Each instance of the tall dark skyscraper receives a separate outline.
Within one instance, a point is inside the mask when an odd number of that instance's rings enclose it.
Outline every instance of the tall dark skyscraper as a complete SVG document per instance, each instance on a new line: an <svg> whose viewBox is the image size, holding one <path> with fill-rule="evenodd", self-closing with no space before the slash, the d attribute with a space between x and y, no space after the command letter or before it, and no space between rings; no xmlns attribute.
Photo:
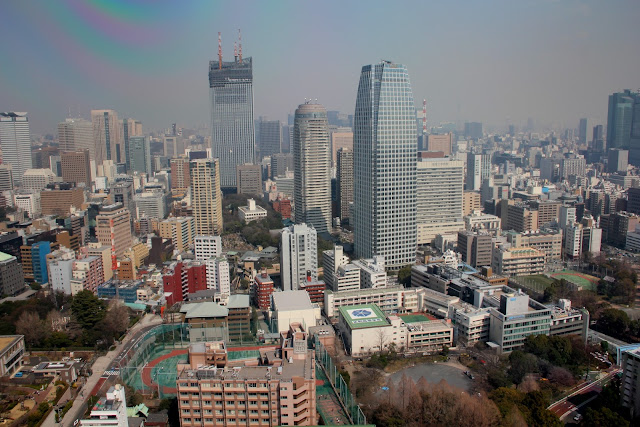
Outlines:
<svg viewBox="0 0 640 427"><path fill-rule="evenodd" d="M628 149L630 140L634 103L634 99L637 94L633 93L629 90L619 93L615 93L609 96L607 130L607 148L619 148Z"/></svg>
<svg viewBox="0 0 640 427"><path fill-rule="evenodd" d="M578 140L580 144L586 144L587 142L587 119L585 118L581 118L579 122L578 131Z"/></svg>
<svg viewBox="0 0 640 427"><path fill-rule="evenodd" d="M368 258L384 255L386 268L396 269L416 261L416 187L417 131L414 101L408 72L404 65L384 61L377 64L362 67L356 102L354 125L354 211L353 221L354 231L354 244L357 257Z"/></svg>
<svg viewBox="0 0 640 427"><path fill-rule="evenodd" d="M465 137L472 139L479 139L483 137L483 128L482 123L478 122L468 122L464 124L464 131Z"/></svg>
<svg viewBox="0 0 640 427"><path fill-rule="evenodd" d="M281 152L282 140L282 129L281 122L278 120L274 121L262 120L259 123L259 138L258 145L261 158L274 155Z"/></svg>
<svg viewBox="0 0 640 427"><path fill-rule="evenodd" d="M219 159L221 189L235 191L236 185L236 166L255 162L255 128L254 123L252 59L236 56L234 61L223 62L220 48L218 60L209 62L209 79L211 110L211 139L212 157Z"/></svg>
<svg viewBox="0 0 640 427"><path fill-rule="evenodd" d="M597 151L603 151L604 149L604 136L603 125L597 125L593 127L592 143L592 147L591 148Z"/></svg>

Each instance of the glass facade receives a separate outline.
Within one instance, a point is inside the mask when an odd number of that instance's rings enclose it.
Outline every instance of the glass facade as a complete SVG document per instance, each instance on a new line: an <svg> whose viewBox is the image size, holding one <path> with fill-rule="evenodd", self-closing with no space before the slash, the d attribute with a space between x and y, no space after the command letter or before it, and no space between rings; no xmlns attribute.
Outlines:
<svg viewBox="0 0 640 427"><path fill-rule="evenodd" d="M394 269L415 262L416 250L416 178L417 132L414 102L408 72L403 65L385 61L379 64L363 66L357 94L354 124L354 244L357 257L370 258L375 255L384 255L387 268Z"/></svg>
<svg viewBox="0 0 640 427"><path fill-rule="evenodd" d="M209 78L211 109L211 139L212 157L219 159L221 188L236 188L236 166L254 162L255 140L252 80L252 58L245 58L241 61L225 62L210 61L209 70Z"/></svg>

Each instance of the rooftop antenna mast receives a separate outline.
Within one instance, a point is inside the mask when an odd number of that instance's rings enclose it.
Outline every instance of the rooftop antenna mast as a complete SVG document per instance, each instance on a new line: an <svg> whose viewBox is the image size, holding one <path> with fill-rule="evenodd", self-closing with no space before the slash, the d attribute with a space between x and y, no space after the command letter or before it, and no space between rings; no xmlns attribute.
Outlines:
<svg viewBox="0 0 640 427"><path fill-rule="evenodd" d="M426 135L427 133L427 115L426 117L427 106L426 108L427 103L426 99L423 99L423 135Z"/></svg>
<svg viewBox="0 0 640 427"><path fill-rule="evenodd" d="M236 63L238 60L238 53L237 42L234 42L234 57Z"/></svg>
<svg viewBox="0 0 640 427"><path fill-rule="evenodd" d="M239 63L242 64L242 44L241 29L238 29L239 45L238 56L239 54Z"/></svg>
<svg viewBox="0 0 640 427"><path fill-rule="evenodd" d="M219 65L219 69L223 68L222 67L222 47L221 36L221 32L218 32L218 53Z"/></svg>

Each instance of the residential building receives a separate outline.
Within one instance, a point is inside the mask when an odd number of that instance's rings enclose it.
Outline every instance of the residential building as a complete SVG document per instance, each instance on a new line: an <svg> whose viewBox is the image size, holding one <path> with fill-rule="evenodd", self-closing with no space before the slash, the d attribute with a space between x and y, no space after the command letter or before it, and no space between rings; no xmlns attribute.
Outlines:
<svg viewBox="0 0 640 427"><path fill-rule="evenodd" d="M633 417L637 416L640 412L640 347L636 347L622 352L622 363L621 361L622 372L620 396L621 400L621 405L629 409Z"/></svg>
<svg viewBox="0 0 640 427"><path fill-rule="evenodd" d="M244 58L240 55L239 60L229 61L216 60L209 63L209 81L211 108L211 141L212 157L219 163L217 175L220 188L236 190L236 166L255 162L255 137L254 120L252 58Z"/></svg>
<svg viewBox="0 0 640 427"><path fill-rule="evenodd" d="M336 290L334 287L335 283L334 279L339 267L349 263L349 258L343 253L343 247L339 245L335 245L333 250L329 250L323 251L323 270L324 280L329 288ZM359 288L359 281L358 286Z"/></svg>
<svg viewBox="0 0 640 427"><path fill-rule="evenodd" d="M75 260L74 257L66 255L62 257L50 257L48 261L49 285L53 291L59 291L67 295L74 295L83 288L72 287L73 271L73 264Z"/></svg>
<svg viewBox="0 0 640 427"><path fill-rule="evenodd" d="M167 299L167 306L171 306L177 302L188 300L188 294L207 289L206 268L206 263L199 261L178 261L171 263L163 269L162 278L165 296Z"/></svg>
<svg viewBox="0 0 640 427"><path fill-rule="evenodd" d="M463 213L464 165L462 161L454 161L447 159L424 159L417 162L416 176L417 188L416 206L417 236L418 245L430 244L437 234L458 231L464 228Z"/></svg>
<svg viewBox="0 0 640 427"><path fill-rule="evenodd" d="M252 278L252 295L254 303L260 310L268 310L271 306L271 296L274 291L274 283L271 277L264 270Z"/></svg>
<svg viewBox="0 0 640 427"><path fill-rule="evenodd" d="M101 257L95 256L87 256L87 257L74 261L72 267L72 287L78 287L82 290L89 290L96 295L98 286L105 282L104 270Z"/></svg>
<svg viewBox="0 0 640 427"><path fill-rule="evenodd" d="M240 220L246 223L253 221L257 221L267 217L267 210L260 206L256 204L255 199L247 199L248 206L244 206L238 207L238 216Z"/></svg>
<svg viewBox="0 0 640 427"><path fill-rule="evenodd" d="M171 190L178 192L186 192L190 185L190 163L189 158L185 156L170 159L171 175Z"/></svg>
<svg viewBox="0 0 640 427"><path fill-rule="evenodd" d="M297 290L300 283L304 282L308 271L313 279L317 279L317 233L313 225L299 224L295 224L282 230L281 237L281 270L282 286L283 290Z"/></svg>
<svg viewBox="0 0 640 427"><path fill-rule="evenodd" d="M147 191L134 195L134 200L136 208L136 215L138 219L144 216L155 219L162 220L166 217L166 200L163 192L155 191L152 192L148 191Z"/></svg>
<svg viewBox="0 0 640 427"><path fill-rule="evenodd" d="M373 65L365 65L362 69L357 95L354 122L354 213L353 219L355 255L359 258L370 258L376 255L384 256L388 269L397 269L405 265L414 263L416 258L416 185L417 131L414 100L406 66L384 61Z"/></svg>
<svg viewBox="0 0 640 427"><path fill-rule="evenodd" d="M19 184L22 182L22 177L25 171L32 168L31 143L30 131L28 117L26 112L0 112L0 149L2 153L2 163L11 165L14 183Z"/></svg>
<svg viewBox="0 0 640 427"><path fill-rule="evenodd" d="M463 215L468 216L466 215L470 215L475 211L481 211L483 208L481 201L481 193L474 191L463 191Z"/></svg>
<svg viewBox="0 0 640 427"><path fill-rule="evenodd" d="M375 256L371 259L359 259L352 262L353 265L360 269L360 285L362 289L387 287L387 275L385 269L385 259L381 256Z"/></svg>
<svg viewBox="0 0 640 427"><path fill-rule="evenodd" d="M196 234L196 223L194 217L170 217L158 223L158 234L160 237L172 239L175 249L182 252L188 250L192 244L193 245Z"/></svg>
<svg viewBox="0 0 640 427"><path fill-rule="evenodd" d="M197 235L194 239L194 252L196 260L206 261L210 258L216 258L222 256L222 241L220 236L209 236Z"/></svg>
<svg viewBox="0 0 640 427"><path fill-rule="evenodd" d="M272 426L317 425L316 400L316 371L313 350L308 349L308 333L299 325L292 325L288 331L281 334L279 347L261 352L259 365L244 365L227 357L226 346L221 342L191 344L189 351L189 362L178 366L177 390L181 426L235 426L239 425ZM225 407L246 408L233 410L235 415L223 411ZM211 390L215 390L213 400L208 400ZM226 396L224 400L215 400L221 396Z"/></svg>
<svg viewBox="0 0 640 427"><path fill-rule="evenodd" d="M197 234L206 235L215 235L221 233L223 228L222 209L222 197L220 175L220 163L218 159L207 158L209 159L201 159L191 160L190 164L191 184L191 194L192 206L196 224L196 230ZM228 153L225 157L227 162L231 162L234 159ZM235 165L234 167L233 185L235 185Z"/></svg>
<svg viewBox="0 0 640 427"><path fill-rule="evenodd" d="M90 243L86 249L87 256L96 256L101 259L101 262L103 267L104 281L110 280L113 276L113 269L111 249L111 245L103 245L100 242L96 243Z"/></svg>
<svg viewBox="0 0 640 427"><path fill-rule="evenodd" d="M238 165L236 172L236 190L238 194L255 195L262 195L262 188L261 169L260 165L246 164L244 165Z"/></svg>
<svg viewBox="0 0 640 427"><path fill-rule="evenodd" d="M231 295L230 286L230 267L226 258L220 257L213 258L213 257L206 260L206 271L207 289L214 289L223 296L222 299L226 299Z"/></svg>
<svg viewBox="0 0 640 427"><path fill-rule="evenodd" d="M354 198L354 176L353 167L354 163L353 154L353 150L348 148L341 148L337 151L336 172L338 195L338 211L343 222L349 218Z"/></svg>
<svg viewBox="0 0 640 427"><path fill-rule="evenodd" d="M129 211L120 203L116 203L111 205L101 207L99 214L96 217L96 236L99 242L105 246L111 247L112 256L119 257L123 255L125 250L132 246L132 237L130 215Z"/></svg>
<svg viewBox="0 0 640 427"><path fill-rule="evenodd" d="M331 231L331 187L329 138L327 117L325 108L318 104L305 103L296 108L293 143L294 171L294 217L297 224L308 224L312 226L320 233Z"/></svg>

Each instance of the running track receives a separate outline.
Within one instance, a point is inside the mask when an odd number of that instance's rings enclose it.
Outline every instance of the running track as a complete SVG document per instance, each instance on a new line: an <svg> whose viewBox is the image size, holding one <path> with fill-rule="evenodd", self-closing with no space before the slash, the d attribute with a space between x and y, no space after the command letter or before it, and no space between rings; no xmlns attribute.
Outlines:
<svg viewBox="0 0 640 427"><path fill-rule="evenodd" d="M170 358L181 355L188 354L188 349L176 349L165 355L159 357L147 363L142 370L142 374L141 376L143 384L151 388L155 386L154 385L151 379L151 373L153 368L161 362ZM244 351L257 350L269 348L274 348L277 346L254 346L250 347L234 347L232 351ZM163 387L163 393L170 394L177 394L177 387Z"/></svg>

